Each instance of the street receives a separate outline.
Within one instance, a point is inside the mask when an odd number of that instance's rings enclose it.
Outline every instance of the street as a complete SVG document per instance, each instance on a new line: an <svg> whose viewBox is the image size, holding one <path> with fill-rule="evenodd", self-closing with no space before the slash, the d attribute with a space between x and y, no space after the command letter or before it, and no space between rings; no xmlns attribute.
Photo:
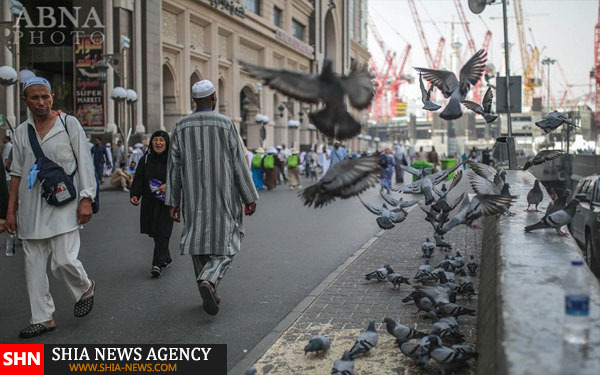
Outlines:
<svg viewBox="0 0 600 375"><path fill-rule="evenodd" d="M54 332L26 341L18 338L19 331L27 326L30 315L24 275L22 250L19 246L15 257L0 256L0 282L2 286L0 310L0 343L106 343L224 343L228 345L228 370L244 357L244 350L249 350L267 334L316 286L379 230L373 216L367 213L357 199L339 201L321 210L304 207L296 195L285 186L279 186L275 191L261 191L256 214L244 220L246 235L240 251L220 286L219 294L223 300L219 314L215 317L208 316L202 309L200 296L195 284L193 266L190 258L177 256L181 225L175 225L170 244L174 264L158 279L151 279L150 274L153 244L150 238L139 233L139 208L128 204L129 194L118 191L104 191L101 196L101 211L81 233L82 242L80 258L90 277L97 282L94 310L88 317L79 320L73 316L73 303L64 285L49 275L56 308L55 319L58 327ZM381 201L375 188L363 194L363 199L377 203ZM0 239L3 250L6 233Z"/></svg>

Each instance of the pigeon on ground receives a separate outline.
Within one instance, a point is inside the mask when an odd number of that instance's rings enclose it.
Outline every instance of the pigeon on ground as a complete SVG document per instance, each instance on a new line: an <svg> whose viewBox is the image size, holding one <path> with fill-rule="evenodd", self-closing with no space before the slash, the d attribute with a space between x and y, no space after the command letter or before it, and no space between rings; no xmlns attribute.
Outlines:
<svg viewBox="0 0 600 375"><path fill-rule="evenodd" d="M353 360L358 356L368 354L372 348L376 347L378 340L378 334L375 328L375 320L370 320L367 330L362 333L355 342L349 353L349 358Z"/></svg>
<svg viewBox="0 0 600 375"><path fill-rule="evenodd" d="M421 249L423 253L423 257L427 258L431 258L435 249L435 244L431 242L429 238L426 238L425 242L422 244Z"/></svg>
<svg viewBox="0 0 600 375"><path fill-rule="evenodd" d="M461 268L465 266L465 262L463 257L461 253L458 251L457 251L453 259L455 268L457 269Z"/></svg>
<svg viewBox="0 0 600 375"><path fill-rule="evenodd" d="M415 290L419 291L431 299L436 305L440 305L452 302L451 301L451 294L447 288L443 286L437 285L439 286L414 286Z"/></svg>
<svg viewBox="0 0 600 375"><path fill-rule="evenodd" d="M485 94L481 105L472 101L467 100L463 100L462 103L465 107L478 114L485 118L486 123L490 123L496 120L499 117L491 114L492 108L493 95L492 88L489 86Z"/></svg>
<svg viewBox="0 0 600 375"><path fill-rule="evenodd" d="M405 283L403 284L411 285L408 278L402 276L398 273L391 273L387 275L387 277L388 281L392 283L393 287L392 289L399 289L401 284Z"/></svg>
<svg viewBox="0 0 600 375"><path fill-rule="evenodd" d="M462 206L459 211L440 231L443 235L458 225L464 224L472 228L479 228L473 224L473 222L480 217L485 216L491 216L504 213L508 209L508 205L512 202L513 198L509 196L495 195L474 195L469 194L467 199L463 200Z"/></svg>
<svg viewBox="0 0 600 375"><path fill-rule="evenodd" d="M406 219L406 212L402 208L398 208L390 210L385 203L381 206L366 203L359 197L360 201L367 210L374 214L378 216L376 220L380 228L386 230L393 228L395 224L402 222Z"/></svg>
<svg viewBox="0 0 600 375"><path fill-rule="evenodd" d="M421 367L425 365L429 360L429 352L428 348L422 347L420 343L410 342L398 342L398 346L403 354L413 360L417 365Z"/></svg>
<svg viewBox="0 0 600 375"><path fill-rule="evenodd" d="M398 199L393 198L391 194L387 193L387 194L382 191L384 190L380 190L380 194L384 201L391 206L396 207L402 208L406 208L412 206L417 203L418 203L418 200L405 201L402 197Z"/></svg>
<svg viewBox="0 0 600 375"><path fill-rule="evenodd" d="M368 280L377 280L378 282L387 280L387 275L392 273L394 272L390 265L384 265L384 267L378 269L365 275L365 279Z"/></svg>
<svg viewBox="0 0 600 375"><path fill-rule="evenodd" d="M471 276L475 276L477 274L478 264L475 260L473 255L471 255L470 258L469 262L466 266L469 272L470 277Z"/></svg>
<svg viewBox="0 0 600 375"><path fill-rule="evenodd" d="M424 264L421 265L415 275L414 279L418 279L423 275L425 275L432 272L433 271L433 267L431 266L430 261L429 259L426 259Z"/></svg>
<svg viewBox="0 0 600 375"><path fill-rule="evenodd" d="M333 366L331 373L333 375L354 375L354 362L350 357L350 353L347 351L345 351L340 359L335 360Z"/></svg>
<svg viewBox="0 0 600 375"><path fill-rule="evenodd" d="M446 304L441 304L436 307L435 311L438 316L451 316L458 317L462 315L468 315L475 316L476 311L472 309L469 309L454 303L444 303Z"/></svg>
<svg viewBox="0 0 600 375"><path fill-rule="evenodd" d="M423 77L428 81L436 86L443 94L445 98L450 98L450 100L440 115L441 118L447 120L455 120L462 116L461 102L466 98L471 86L476 84L484 71L487 58L487 54L485 50L481 49L474 54L462 67L460 73L460 82L454 73L449 71L423 68L415 68L418 72L423 73Z"/></svg>
<svg viewBox="0 0 600 375"><path fill-rule="evenodd" d="M432 359L437 362L441 371L441 375L446 375L448 369L449 370L464 366L468 360L478 357L478 353L475 350L475 348L469 345L454 345L451 347L443 346L441 338L436 335L431 335L421 340L429 343L425 344L421 344L429 348L429 354Z"/></svg>
<svg viewBox="0 0 600 375"><path fill-rule="evenodd" d="M543 130L545 134L547 134L555 130L563 124L567 124L572 126L576 126L566 115L562 113L555 110L547 115L545 119L537 122L534 124Z"/></svg>
<svg viewBox="0 0 600 375"><path fill-rule="evenodd" d="M409 295L402 299L402 302L407 303L413 301L418 309L418 311L414 314L417 314L424 310L426 312L431 311L435 311L435 303L433 299L429 297L424 293L420 291L415 290L409 294Z"/></svg>
<svg viewBox="0 0 600 375"><path fill-rule="evenodd" d="M536 223L525 227L525 231L528 232L539 229L548 228L554 228L559 236L565 237L569 234L560 230L562 226L568 225L572 219L575 213L577 207L580 202L578 199L572 199L566 207L543 217Z"/></svg>
<svg viewBox="0 0 600 375"><path fill-rule="evenodd" d="M444 341L444 339L452 341L454 343L460 343L464 342L465 336L460 330L456 328L451 326L447 323L443 321L438 321L433 322L431 333L440 336Z"/></svg>
<svg viewBox="0 0 600 375"><path fill-rule="evenodd" d="M458 322L456 318L452 316L440 317L433 311L429 311L424 314L423 317L427 319L431 319L434 322L443 322L452 328L460 332L460 328Z"/></svg>
<svg viewBox="0 0 600 375"><path fill-rule="evenodd" d="M245 372L245 375L257 375L257 370L253 367L248 368Z"/></svg>
<svg viewBox="0 0 600 375"><path fill-rule="evenodd" d="M455 265L454 261L452 261L448 255L446 255L444 261L443 259L437 267L437 268L441 268L448 272L454 272L456 268Z"/></svg>
<svg viewBox="0 0 600 375"><path fill-rule="evenodd" d="M446 241L445 240L443 236L443 235L436 233L433 236L435 241L436 247L447 250L451 250L452 249L452 245Z"/></svg>
<svg viewBox="0 0 600 375"><path fill-rule="evenodd" d="M540 186L540 182L536 178L533 188L528 192L527 197L528 206L526 210L524 211L530 212L529 208L531 204L532 205L535 205L535 212L539 212L538 207L539 203L541 203L543 199L543 192Z"/></svg>
<svg viewBox="0 0 600 375"><path fill-rule="evenodd" d="M423 82L422 75L420 72L419 76L419 80L421 93L421 99L424 105L422 109L430 111L436 111L441 108L441 106L431 101L431 95L434 87L433 83L428 90L425 87L424 83Z"/></svg>
<svg viewBox="0 0 600 375"><path fill-rule="evenodd" d="M325 336L320 335L316 335L311 338L308 343L304 349L305 355L310 352L316 352L317 357L320 351L323 357L330 347L331 340Z"/></svg>
<svg viewBox="0 0 600 375"><path fill-rule="evenodd" d="M344 160L330 167L322 178L314 184L307 187L298 193L306 206L314 205L315 209L325 206L337 198L346 199L358 195L368 189L377 184L379 177L380 169L377 157L363 157L363 158Z"/></svg>
<svg viewBox="0 0 600 375"><path fill-rule="evenodd" d="M398 343L402 343L414 338L421 338L427 336L427 334L401 324L399 324L391 318L386 317L383 321L386 325L387 332L391 335L395 337Z"/></svg>
<svg viewBox="0 0 600 375"><path fill-rule="evenodd" d="M559 150L543 150L538 152L535 156L528 159L522 169L524 171L525 171L534 165L538 165L557 158L563 156L565 151Z"/></svg>
<svg viewBox="0 0 600 375"><path fill-rule="evenodd" d="M321 102L325 104L324 108L309 113L310 122L314 124L320 132L329 137L340 140L352 138L358 135L361 130L361 124L346 110L345 99L347 95L351 106L359 110L366 109L370 104L373 98L374 92L373 78L366 68L354 64L349 75L345 76L340 76L333 71L333 64L331 60L325 60L320 75L295 72L284 70L270 69L241 62L242 68L254 76L263 80L265 84L275 90L300 101L317 104Z"/></svg>

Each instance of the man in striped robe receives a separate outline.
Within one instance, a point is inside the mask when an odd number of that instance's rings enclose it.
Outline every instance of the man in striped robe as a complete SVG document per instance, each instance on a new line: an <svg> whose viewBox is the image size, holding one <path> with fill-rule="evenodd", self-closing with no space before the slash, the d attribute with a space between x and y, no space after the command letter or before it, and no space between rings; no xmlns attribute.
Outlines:
<svg viewBox="0 0 600 375"><path fill-rule="evenodd" d="M239 251L244 232L242 223L243 213L250 216L254 211L258 197L245 156L242 143L232 120L226 116L213 112L216 105L215 89L210 81L204 80L193 84L192 95L197 107L196 112L181 119L176 125L172 135L172 142L168 161L166 203L170 208L172 220L178 221L183 217L184 225L181 238L181 253L192 255L199 290L203 300L203 308L209 315L217 315L221 298L216 296L216 286L229 267L234 256Z"/></svg>

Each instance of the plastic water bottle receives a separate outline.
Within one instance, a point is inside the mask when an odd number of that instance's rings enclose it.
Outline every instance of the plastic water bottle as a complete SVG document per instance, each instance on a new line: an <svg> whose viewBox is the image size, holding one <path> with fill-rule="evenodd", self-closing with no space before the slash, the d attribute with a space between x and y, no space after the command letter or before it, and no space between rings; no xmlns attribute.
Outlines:
<svg viewBox="0 0 600 375"><path fill-rule="evenodd" d="M6 256L14 256L15 254L16 239L16 235L14 234L9 234L6 240Z"/></svg>
<svg viewBox="0 0 600 375"><path fill-rule="evenodd" d="M579 259L571 261L571 267L564 282L565 298L565 316L563 336L563 366L566 374L575 374L580 370L586 357L590 325L589 314L590 289L585 280L585 275L583 267L583 260Z"/></svg>

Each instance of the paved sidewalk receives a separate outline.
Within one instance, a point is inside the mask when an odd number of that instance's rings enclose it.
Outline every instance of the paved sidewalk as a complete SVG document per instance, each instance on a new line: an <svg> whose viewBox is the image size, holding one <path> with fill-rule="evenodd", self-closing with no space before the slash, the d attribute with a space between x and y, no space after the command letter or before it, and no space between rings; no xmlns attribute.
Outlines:
<svg viewBox="0 0 600 375"><path fill-rule="evenodd" d="M378 282L364 280L365 274L389 263L395 271L412 279L418 267L424 261L420 248L423 241L432 235L432 227L424 220L425 214L415 205L405 221L389 231L381 231L374 240L368 242L360 255L335 277L295 321L254 365L260 374L330 374L334 359L340 358L344 350L349 350L360 333L366 328L370 319L376 320L380 341L369 357L355 359L355 374L440 374L437 366L432 359L424 370L414 366L410 360L402 354L382 322L384 317L391 317L400 323L425 331L430 331L432 321L415 317L416 308L412 302L406 304L401 301L413 288L403 284L399 290L393 290L389 282ZM453 246L452 252L436 251L430 262L435 268L447 253L453 255L458 249L466 260L472 255L479 261L482 231L459 226L447 235L447 239ZM304 356L303 349L309 338L317 333L332 338L331 348L325 359L318 359L311 355ZM467 342L474 345L476 341L476 317L462 316L458 319ZM477 309L477 295L469 302L459 296L457 303L473 309ZM474 373L474 364L453 374L465 374ZM478 292L479 276L472 278ZM310 261L306 262L306 272L310 272ZM454 198L459 194L453 191L450 198Z"/></svg>

